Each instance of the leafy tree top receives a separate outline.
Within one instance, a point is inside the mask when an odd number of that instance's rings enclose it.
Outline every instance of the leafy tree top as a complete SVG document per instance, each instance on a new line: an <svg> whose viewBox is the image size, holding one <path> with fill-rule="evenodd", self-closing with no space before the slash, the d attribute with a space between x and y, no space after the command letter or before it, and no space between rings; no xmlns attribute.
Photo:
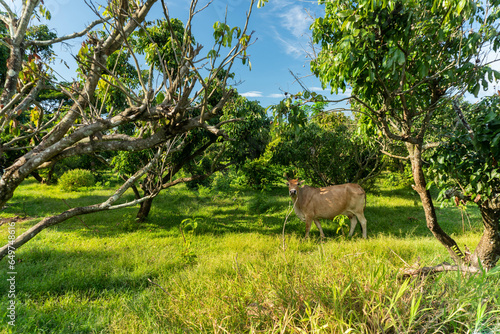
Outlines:
<svg viewBox="0 0 500 334"><path fill-rule="evenodd" d="M442 189L441 198L449 187L457 187L460 192L472 199L482 199L491 198L500 193L500 96L496 95L481 101L476 105L470 107L466 114L471 130L469 131L464 127L459 127L446 144L439 146L435 151L430 161L431 165L430 171L434 178L434 183Z"/></svg>
<svg viewBox="0 0 500 334"><path fill-rule="evenodd" d="M472 1L435 1L431 0L417 1L333 0L320 2L325 5L325 16L315 20L312 26L314 42L320 44L322 49L311 65L312 70L321 80L324 86L330 86L333 92L345 91L349 86L360 109L375 111L380 115L389 114L397 123L406 125L400 127L398 135L404 140L404 135L423 135L410 132L409 127L416 122L426 122L421 118L429 115L443 96L466 89L477 96L481 86L488 86L487 80L500 79L500 73L483 64L484 60L480 57L486 46L496 52L500 44L500 38L497 29L499 13L499 2L485 4Z"/></svg>
<svg viewBox="0 0 500 334"><path fill-rule="evenodd" d="M195 41L193 36L185 34L184 24L178 18L173 18L169 20L159 20L153 25L150 24L145 30L140 30L136 33L137 39L135 39L134 46L138 53L145 54L145 58L148 65L154 65L155 68L162 71L162 62L169 69L178 67L179 59L182 55L180 54L179 43L183 42L184 38L188 39L190 43L194 45Z"/></svg>

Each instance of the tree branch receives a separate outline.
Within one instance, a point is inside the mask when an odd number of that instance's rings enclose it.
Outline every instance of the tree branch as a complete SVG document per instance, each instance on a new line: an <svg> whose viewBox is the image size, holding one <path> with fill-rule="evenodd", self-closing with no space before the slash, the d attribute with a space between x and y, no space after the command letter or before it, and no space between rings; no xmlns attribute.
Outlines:
<svg viewBox="0 0 500 334"><path fill-rule="evenodd" d="M445 262L439 265L433 267L411 268L407 268L402 271L403 277L427 276L442 272L453 271L459 271L465 273L477 273L481 271L478 267L473 266L461 265L460 266L456 265L451 265Z"/></svg>
<svg viewBox="0 0 500 334"><path fill-rule="evenodd" d="M89 24L84 30L68 35L56 38L49 40L35 40L27 41L26 43L27 45L40 46L47 46L58 43L68 40L74 39L80 37L84 35L92 29L97 25L106 22L106 20L102 18L97 20L96 20Z"/></svg>

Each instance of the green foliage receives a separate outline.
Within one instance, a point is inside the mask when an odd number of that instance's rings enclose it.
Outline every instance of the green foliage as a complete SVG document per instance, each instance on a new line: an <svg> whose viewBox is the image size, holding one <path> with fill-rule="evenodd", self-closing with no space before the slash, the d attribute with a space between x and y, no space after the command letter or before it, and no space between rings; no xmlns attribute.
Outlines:
<svg viewBox="0 0 500 334"><path fill-rule="evenodd" d="M120 151L115 154L112 159L111 163L114 167L114 171L118 172L121 175L133 175L137 170L137 166L144 166L149 160L152 156L152 152L149 150L135 152L133 151Z"/></svg>
<svg viewBox="0 0 500 334"><path fill-rule="evenodd" d="M399 163L388 167L389 172L385 180L390 186L394 187L403 185L408 187L415 183L414 182L410 163L401 163L398 161ZM394 168L397 166L398 168Z"/></svg>
<svg viewBox="0 0 500 334"><path fill-rule="evenodd" d="M217 44L227 48L232 47L235 43L240 44L243 48L242 56L241 58L244 65L248 64L248 65L251 70L251 64L247 55L246 48L250 40L250 35L244 34L241 28L237 26L232 28L224 22L215 22L213 27L214 29L213 35L215 40ZM217 50L213 49L209 51L207 57L213 62L220 57Z"/></svg>
<svg viewBox="0 0 500 334"><path fill-rule="evenodd" d="M26 33L26 38L29 40L50 40L56 38L57 34L49 30L48 25L40 25L36 26L30 26ZM27 46L28 56L31 57L41 58L45 60L51 60L54 54L52 49L52 45L44 46L36 46L30 45Z"/></svg>
<svg viewBox="0 0 500 334"><path fill-rule="evenodd" d="M310 114L310 119L305 118L298 127L294 120L287 123L280 123L281 126L275 128L278 143L271 148L273 156L271 162L282 166L288 171L289 177L295 176L305 180L314 185L323 185L340 184L350 182L361 182L370 175L379 173L380 167L380 154L374 149L364 143L354 133L355 123L341 113L323 113L324 104L318 104L311 107L301 106L303 117Z"/></svg>
<svg viewBox="0 0 500 334"><path fill-rule="evenodd" d="M92 156L84 155L75 156L66 158L54 164L51 168L43 169L39 171L40 175L44 178L45 182L53 183L65 173L71 170L80 169L87 170L91 171L94 176L95 180L102 183L103 179L102 172L106 167L101 161Z"/></svg>
<svg viewBox="0 0 500 334"><path fill-rule="evenodd" d="M223 171L215 173L214 180L213 178L212 186L215 191L219 193L227 192L231 190L231 186L232 180L230 176L229 175L230 173L234 173L234 171L228 170L230 171L225 170L227 171Z"/></svg>
<svg viewBox="0 0 500 334"><path fill-rule="evenodd" d="M249 160L241 166L240 170L243 175L244 179L244 184L257 189L261 189L275 185L280 183L283 179L283 172L281 167L271 162L268 156L264 155L257 159L253 160Z"/></svg>
<svg viewBox="0 0 500 334"><path fill-rule="evenodd" d="M222 141L207 131L203 130L191 131L184 142L188 143L183 151L173 155L173 161L182 161L184 157L195 152L201 147L210 144L201 155L185 164L184 171L191 175L200 175L211 173L219 164L230 163L244 175L249 185L256 187L268 185L274 181L273 173L267 173L273 168L267 165L269 158L260 158L263 153L270 138L270 132L271 122L264 108L260 106L258 102L249 100L239 94L235 93L231 99L226 103L219 117L212 119L209 123L214 125L227 122L220 127L231 140ZM217 104L222 96L222 91L215 86L208 102L213 106ZM206 179L189 182L189 187L197 189L198 185L210 186L211 179Z"/></svg>
<svg viewBox="0 0 500 334"><path fill-rule="evenodd" d="M131 91L135 90L139 85L138 73L134 66L129 63L130 53L122 50L118 50L109 56L106 61L106 66L110 73L114 75L107 74L103 74L97 85L96 95L99 97L101 103L105 104L108 109L114 108L117 110L121 110L129 105L128 104L127 94L122 91L123 87Z"/></svg>
<svg viewBox="0 0 500 334"><path fill-rule="evenodd" d="M500 168L498 164L500 160L500 97L497 95L484 99L478 104L471 107L466 116L472 129L472 137L464 127L459 127L446 144L439 146L434 152L429 170L434 177L435 184L444 191L448 187L457 187L466 195L474 199L478 194L484 198L490 198L500 192Z"/></svg>
<svg viewBox="0 0 500 334"><path fill-rule="evenodd" d="M184 56L180 52L180 46L185 38L190 43L194 45L195 41L193 36L186 33L184 29L184 24L178 19L174 18L169 21L165 20L157 20L155 24L147 27L146 30L141 30L136 33L133 42L135 51L140 54L144 54L148 65L153 65L158 71L163 71L163 63L168 71L178 67L179 60Z"/></svg>
<svg viewBox="0 0 500 334"><path fill-rule="evenodd" d="M78 191L95 185L95 179L93 175L89 170L79 169L74 169L66 172L59 178L58 183L62 190L67 191Z"/></svg>
<svg viewBox="0 0 500 334"><path fill-rule="evenodd" d="M266 146L270 139L270 132L271 120L267 115L265 109L256 101L250 101L240 95L238 95L227 103L223 110L223 114L220 119L221 122L233 119L242 119L241 121L228 123L224 124L221 128L227 133L230 138L237 139L228 142L227 149L227 155L229 159L239 165L248 160L252 160L258 158L265 150Z"/></svg>
<svg viewBox="0 0 500 334"><path fill-rule="evenodd" d="M6 78L7 68L7 59L9 58L10 52L8 47L2 44L0 44L0 87L3 87ZM2 24L1 26L0 24L0 37L3 41L7 37L8 31L6 26Z"/></svg>
<svg viewBox="0 0 500 334"><path fill-rule="evenodd" d="M432 0L418 1L370 1L333 0L320 2L325 5L325 15L315 20L312 26L314 42L321 45L321 51L311 65L312 70L320 79L325 87L329 86L333 92L351 90L353 108L364 113L358 119L363 125L360 130L378 141L396 142L396 145L384 142L384 146L393 149L393 153L404 156L413 155L407 149L406 144L419 146L436 137L428 134L430 129L439 129L438 134L451 125L442 114L449 114L448 97L449 92L467 90L476 96L482 86L485 90L490 83L500 78L500 72L490 68L478 55L488 51L496 51L500 45L500 34L498 34L496 21L500 12L499 3L483 3L470 0L456 0L441 2ZM484 50L486 44L490 49Z"/></svg>
<svg viewBox="0 0 500 334"><path fill-rule="evenodd" d="M388 91L413 89L413 95L406 95L406 105L417 110L425 108L432 103L432 94L428 94L428 89L437 84L445 88L460 85L467 85L471 93L477 94L480 86L486 86L485 73L491 79L500 77L500 73L487 67L477 67L474 63L481 48L485 41L491 41L492 49L496 50L500 44L500 40L493 23L498 14L497 3L486 12L482 4L471 0L442 2L430 0L389 2L337 0L324 2L326 16L316 19L312 27L314 42L321 44L322 48L317 59L312 62L311 68L324 84L331 86L332 91L344 90L350 85L352 93L373 107L378 108L384 103L393 104L394 110L403 109L401 99L385 100ZM421 84L425 79L439 73L439 82L430 79L426 84ZM486 13L491 11L494 13L492 18ZM471 28L470 33L462 34Z"/></svg>

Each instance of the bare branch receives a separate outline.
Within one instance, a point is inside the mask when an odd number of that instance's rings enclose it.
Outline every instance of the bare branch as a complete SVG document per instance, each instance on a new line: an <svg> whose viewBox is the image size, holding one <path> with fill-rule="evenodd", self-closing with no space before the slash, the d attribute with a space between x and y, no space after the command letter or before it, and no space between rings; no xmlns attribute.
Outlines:
<svg viewBox="0 0 500 334"><path fill-rule="evenodd" d="M42 46L47 46L62 42L73 39L83 36L92 29L99 24L106 22L106 20L102 18L101 18L90 23L84 30L68 35L56 38L49 40L31 40L26 42L27 45Z"/></svg>
<svg viewBox="0 0 500 334"><path fill-rule="evenodd" d="M455 112L468 132L469 136L473 141L474 139L474 135L473 131L465 118L465 117L457 101L455 100L452 101L453 107L453 108Z"/></svg>
<svg viewBox="0 0 500 334"><path fill-rule="evenodd" d="M471 274L477 273L482 271L479 268L474 266L460 265L451 265L447 263L442 263L442 264L432 267L412 268L414 267L407 268L401 271L404 277L427 276L442 272L453 271L459 271L463 273L473 273Z"/></svg>

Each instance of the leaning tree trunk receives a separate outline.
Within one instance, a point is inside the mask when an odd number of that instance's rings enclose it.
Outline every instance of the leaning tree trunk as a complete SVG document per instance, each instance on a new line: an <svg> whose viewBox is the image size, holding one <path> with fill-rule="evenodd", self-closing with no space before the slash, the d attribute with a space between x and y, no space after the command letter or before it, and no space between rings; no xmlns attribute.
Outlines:
<svg viewBox="0 0 500 334"><path fill-rule="evenodd" d="M150 212L154 198L155 197L151 197L141 203L140 207L136 216L136 222L141 223L147 218ZM144 191L144 195L146 196L150 195L145 192Z"/></svg>
<svg viewBox="0 0 500 334"><path fill-rule="evenodd" d="M473 255L471 264L475 266L479 266L479 260L483 268L487 270L492 269L498 261L500 257L500 236L499 232L500 224L500 204L490 200L488 200L479 205L484 227L484 232L477 246ZM496 201L500 203L500 200Z"/></svg>
<svg viewBox="0 0 500 334"><path fill-rule="evenodd" d="M422 144L415 144L407 143L407 148L410 154L412 173L414 180L414 189L420 196L425 215L427 226L437 240L443 244L457 264L461 264L464 257L464 255L460 250L456 243L441 227L438 222L431 195L428 189L423 170L423 163L421 155L422 153Z"/></svg>

